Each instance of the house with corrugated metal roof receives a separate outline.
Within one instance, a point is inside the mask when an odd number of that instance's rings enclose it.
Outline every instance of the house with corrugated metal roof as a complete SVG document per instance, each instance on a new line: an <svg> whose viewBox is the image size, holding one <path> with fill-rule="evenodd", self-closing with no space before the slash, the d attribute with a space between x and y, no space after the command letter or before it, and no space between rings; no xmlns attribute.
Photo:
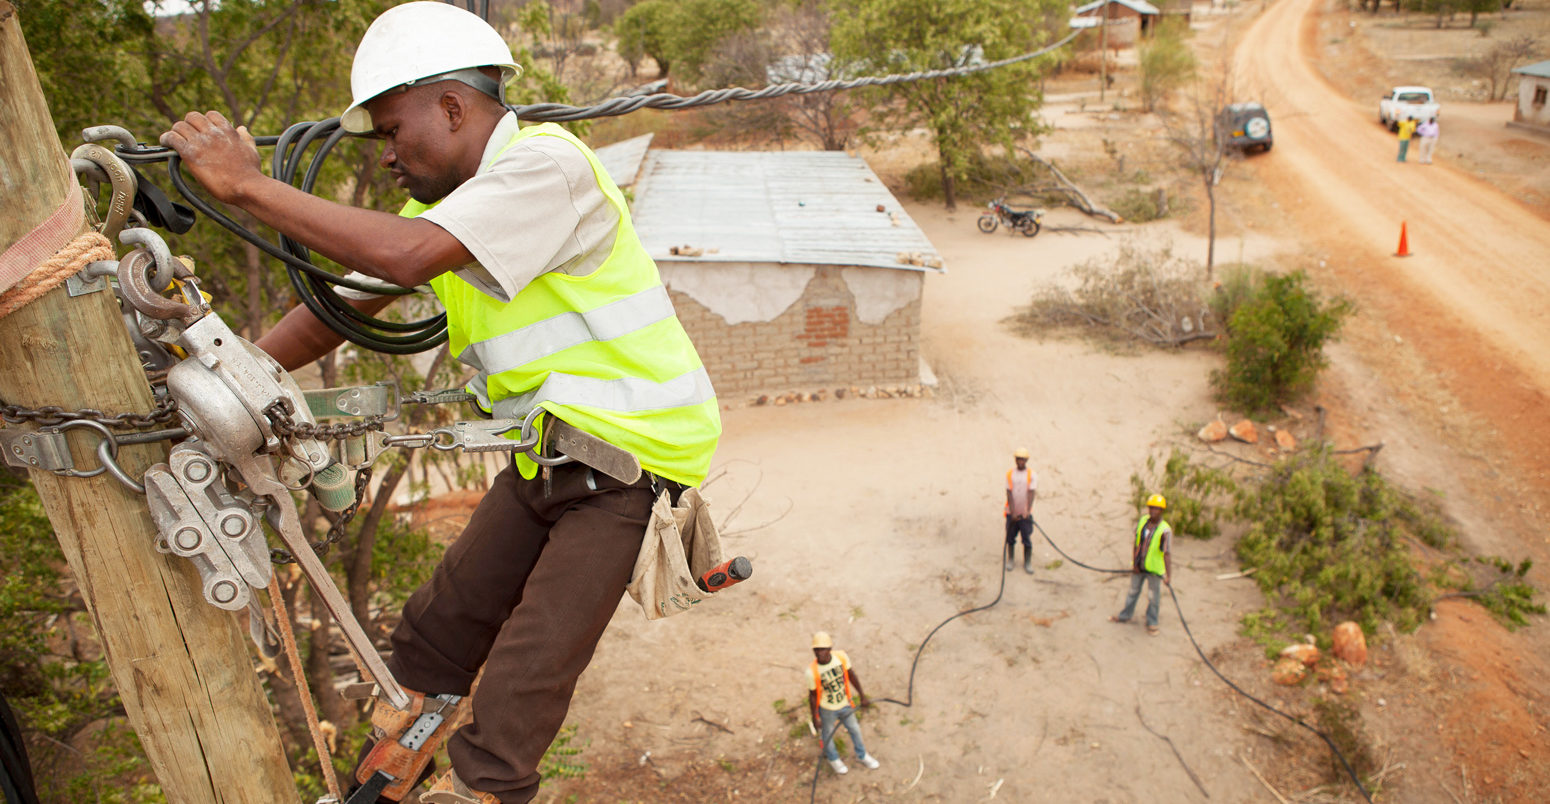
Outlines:
<svg viewBox="0 0 1550 804"><path fill-rule="evenodd" d="M1070 25L1074 28L1089 28L1106 27L1107 47L1115 50L1136 45L1143 36L1149 35L1161 14L1160 9L1145 0L1095 0L1075 8Z"/></svg>
<svg viewBox="0 0 1550 804"><path fill-rule="evenodd" d="M1550 60L1515 68L1512 73L1519 75L1518 98L1513 120L1509 125L1545 134L1550 134Z"/></svg>
<svg viewBox="0 0 1550 804"><path fill-rule="evenodd" d="M683 325L695 343L722 397L778 391L914 385L922 380L919 340L921 300L925 273L944 271L939 253L863 159L840 152L732 152L647 150L636 140L597 149L601 159L622 187L634 176L632 217L639 237L656 262ZM641 152L638 170L615 149Z"/></svg>

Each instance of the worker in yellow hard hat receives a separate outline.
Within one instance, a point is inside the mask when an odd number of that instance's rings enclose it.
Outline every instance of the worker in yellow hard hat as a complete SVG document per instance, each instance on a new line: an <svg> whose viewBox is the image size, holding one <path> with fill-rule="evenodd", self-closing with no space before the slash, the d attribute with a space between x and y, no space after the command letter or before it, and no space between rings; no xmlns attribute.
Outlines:
<svg viewBox="0 0 1550 804"><path fill-rule="evenodd" d="M479 16L447 2L392 3L366 30L351 64L351 101L339 118L342 131L374 137L381 147L379 165L410 199L398 213L358 208L309 194L263 173L252 136L217 112L191 112L160 138L213 198L242 209L298 243L359 273L409 289L429 283L445 311L451 355L475 372L466 387L484 414L525 422L521 436L577 430L612 454L629 453L644 471L626 482L577 460L541 469L529 453L516 452L431 576L406 602L387 669L413 695L406 710L379 699L372 711L372 745L353 775L363 787L391 778L380 798L400 802L429 774L432 755L444 740L450 766L420 799L430 804L519 804L538 795L541 759L565 720L573 692L630 581L657 500L676 503L684 489L703 483L720 433L719 407L705 367L683 328L654 261L635 232L627 201L594 152L568 131L550 123L523 127L505 104L505 86L521 72L503 35ZM343 338L312 310L299 306L256 344L289 371L309 364L338 347ZM397 297L359 293L349 303L372 316Z"/></svg>
<svg viewBox="0 0 1550 804"><path fill-rule="evenodd" d="M850 734L857 759L868 769L877 769L880 764L866 749L855 713L857 707L867 707L872 703L862 689L861 682L845 652L833 648L833 640L826 631L813 633L812 646L814 658L806 673L812 723L822 742L824 757L836 774L844 775L849 769L839 755L834 743L835 733L842 724Z"/></svg>
<svg viewBox="0 0 1550 804"><path fill-rule="evenodd" d="M1158 633L1158 618L1160 603L1160 582L1171 584L1171 548L1172 528L1162 517L1168 505L1163 495L1154 493L1147 500L1147 513L1140 517L1135 527L1131 583L1124 607L1120 613L1110 618L1112 622L1121 623L1130 622L1144 582L1150 584L1150 599L1146 614L1147 633L1154 635Z"/></svg>
<svg viewBox="0 0 1550 804"><path fill-rule="evenodd" d="M1036 496L1037 476L1028 466L1030 454L1028 450L1020 447L1013 452L1015 467L1007 471L1005 482L1006 500L1004 509L1005 523L1005 553L1004 570L1013 570L1014 554L1017 539L1020 535L1023 548L1023 570L1032 575L1031 548L1032 519L1031 507Z"/></svg>

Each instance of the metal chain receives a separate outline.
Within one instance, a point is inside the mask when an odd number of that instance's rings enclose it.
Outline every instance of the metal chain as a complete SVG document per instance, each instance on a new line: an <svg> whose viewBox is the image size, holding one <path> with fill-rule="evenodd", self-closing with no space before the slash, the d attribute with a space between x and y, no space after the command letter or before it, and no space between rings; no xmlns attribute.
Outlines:
<svg viewBox="0 0 1550 804"><path fill-rule="evenodd" d="M355 498L353 503L340 513L331 526L324 538L312 543L312 548L319 557L325 556L333 545L339 542L346 534L346 528L355 515L363 499L365 491L372 477L372 468L369 464L357 472L355 482ZM295 556L283 548L270 547L270 557L273 564L295 563Z"/></svg>
<svg viewBox="0 0 1550 804"><path fill-rule="evenodd" d="M331 425L323 425L310 422L295 422L285 401L277 402L265 411L274 433L283 438L293 438L327 440L345 440L362 436L367 433L383 430L386 417L382 415L364 417L359 420Z"/></svg>
<svg viewBox="0 0 1550 804"><path fill-rule="evenodd" d="M5 422L13 424L30 421L42 427L56 426L66 422L84 420L97 422L108 427L123 429L138 429L167 424L176 416L178 405L177 400L168 395L157 399L155 410L147 414L133 413L106 414L96 409L82 409L71 411L52 405L33 408L0 403L0 416Z"/></svg>

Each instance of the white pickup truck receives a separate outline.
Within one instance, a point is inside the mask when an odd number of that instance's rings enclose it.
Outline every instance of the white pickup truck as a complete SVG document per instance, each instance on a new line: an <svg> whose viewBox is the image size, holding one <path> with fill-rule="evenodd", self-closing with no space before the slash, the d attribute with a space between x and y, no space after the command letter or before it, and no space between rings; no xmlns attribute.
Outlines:
<svg viewBox="0 0 1550 804"><path fill-rule="evenodd" d="M1430 88L1419 86L1398 86L1380 99L1379 120L1391 130L1397 130L1400 121L1409 119L1423 122L1437 117L1440 109Z"/></svg>

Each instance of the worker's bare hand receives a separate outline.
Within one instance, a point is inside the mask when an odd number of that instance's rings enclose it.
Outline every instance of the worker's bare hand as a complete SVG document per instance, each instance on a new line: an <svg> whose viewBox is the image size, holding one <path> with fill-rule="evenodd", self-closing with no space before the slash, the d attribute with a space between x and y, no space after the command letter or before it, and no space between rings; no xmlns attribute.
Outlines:
<svg viewBox="0 0 1550 804"><path fill-rule="evenodd" d="M204 187L220 201L230 203L236 201L245 183L263 177L258 153L254 139L245 126L235 128L220 112L212 111L207 113L191 112L160 137L161 144L176 151L187 168Z"/></svg>

